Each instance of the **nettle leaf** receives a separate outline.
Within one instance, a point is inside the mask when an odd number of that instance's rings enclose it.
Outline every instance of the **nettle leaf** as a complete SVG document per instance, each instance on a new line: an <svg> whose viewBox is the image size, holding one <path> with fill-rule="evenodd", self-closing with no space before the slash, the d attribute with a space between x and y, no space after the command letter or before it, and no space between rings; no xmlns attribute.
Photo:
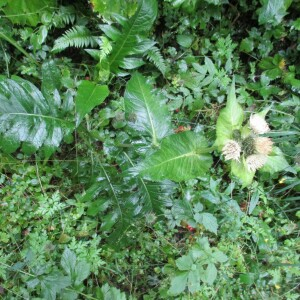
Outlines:
<svg viewBox="0 0 300 300"><path fill-rule="evenodd" d="M76 286L82 283L82 281L86 279L89 276L90 272L90 265L85 261L78 261L74 252L67 248L66 248L63 253L61 260L61 265L65 271L69 276L71 279L72 283Z"/></svg>
<svg viewBox="0 0 300 300"><path fill-rule="evenodd" d="M44 299L49 300L54 300L56 299L56 295L60 293L62 289L63 289L71 285L71 281L69 276L64 276L61 272L57 271L55 271L44 277L40 280L41 287L41 291L44 298Z"/></svg>
<svg viewBox="0 0 300 300"><path fill-rule="evenodd" d="M112 287L107 284L106 284L101 287L101 290L99 294L101 295L101 298L99 299L108 300L126 300L126 294L122 292L118 289L114 287Z"/></svg>
<svg viewBox="0 0 300 300"><path fill-rule="evenodd" d="M94 108L98 105L100 105L106 98L109 94L109 91L107 85L97 85L97 84L90 81L85 80L83 81L82 81L78 88L78 90L77 95L75 99L76 115L76 126L78 126L86 114L88 114Z"/></svg>
<svg viewBox="0 0 300 300"><path fill-rule="evenodd" d="M233 131L236 129L241 129L244 118L244 114L243 110L241 106L237 101L235 93L235 83L233 82L229 91L226 107L222 109L218 118L216 126L216 134L217 138L215 144L220 151L224 145L226 141L232 138Z"/></svg>
<svg viewBox="0 0 300 300"><path fill-rule="evenodd" d="M163 139L161 145L160 149L155 152L145 159L142 163L131 169L131 173L136 173L145 178L156 181L167 179L169 179L177 182L194 178L205 175L212 163L212 158L207 147L207 141L201 134L188 131L169 136Z"/></svg>
<svg viewBox="0 0 300 300"><path fill-rule="evenodd" d="M203 225L207 230L216 234L217 234L218 225L216 217L209 213L201 213L195 215L195 220Z"/></svg>
<svg viewBox="0 0 300 300"><path fill-rule="evenodd" d="M176 260L176 265L180 271L186 271L191 269L193 264L193 260L191 255L184 255Z"/></svg>
<svg viewBox="0 0 300 300"><path fill-rule="evenodd" d="M271 24L275 26L281 23L282 20L285 15L287 15L287 10L291 4L293 0L261 0L260 2L264 5L259 9L257 10L259 14L259 19L258 17L259 24Z"/></svg>
<svg viewBox="0 0 300 300"><path fill-rule="evenodd" d="M201 286L200 284L201 274L201 270L202 268L198 265L194 264L191 269L188 276L188 290L192 293L194 293L200 290Z"/></svg>
<svg viewBox="0 0 300 300"><path fill-rule="evenodd" d="M176 276L172 278L171 282L171 286L168 292L171 295L177 295L181 293L185 290L186 287L189 274L189 272L182 271L184 272L178 272Z"/></svg>
<svg viewBox="0 0 300 300"><path fill-rule="evenodd" d="M76 256L74 252L67 248L66 248L63 253L61 260L61 265L66 272L67 274L71 276L74 271L76 263Z"/></svg>
<svg viewBox="0 0 300 300"><path fill-rule="evenodd" d="M32 153L42 147L44 148L46 155L50 155L54 152L61 142L64 136L68 134L74 130L74 123L67 120L65 111L61 107L59 94L55 92L51 102L39 91L39 89L29 82L13 75L12 79L0 79L0 134L2 138L0 142L0 147L4 152L11 153L21 146L25 153Z"/></svg>
<svg viewBox="0 0 300 300"><path fill-rule="evenodd" d="M215 280L217 276L217 270L214 264L213 263L209 263L205 273L205 282L206 282L210 285L212 285Z"/></svg>
<svg viewBox="0 0 300 300"><path fill-rule="evenodd" d="M135 73L130 80L127 85L124 97L125 105L125 114L128 121L128 125L139 132L146 134L152 137L152 145L158 146L159 141L164 137L171 133L171 122L168 111L167 106L155 96L152 92L153 89L151 85L147 83L146 78L139 73Z"/></svg>
<svg viewBox="0 0 300 300"><path fill-rule="evenodd" d="M117 73L121 65L125 66L123 61L126 56L134 54L134 49L139 46L143 42L143 38L140 37L150 30L157 15L157 0L140 0L139 5L135 13L131 18L127 20L122 18L118 18L117 20L122 26L122 31L119 32L115 30L111 29L107 25L105 28L105 32L109 37L113 39L114 44L111 52L106 59L112 72ZM104 61L102 65L106 65ZM150 45L148 49L152 46Z"/></svg>

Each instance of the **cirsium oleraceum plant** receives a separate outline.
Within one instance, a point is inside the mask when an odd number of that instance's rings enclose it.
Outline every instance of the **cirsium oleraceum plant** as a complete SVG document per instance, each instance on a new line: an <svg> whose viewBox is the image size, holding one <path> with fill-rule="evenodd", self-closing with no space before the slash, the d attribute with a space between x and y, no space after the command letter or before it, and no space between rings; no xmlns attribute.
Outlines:
<svg viewBox="0 0 300 300"><path fill-rule="evenodd" d="M235 85L234 81L229 92L226 107L222 109L218 118L216 129L217 138L215 144L222 154L225 160L231 163L231 175L238 177L244 186L248 186L252 181L257 170L263 170L271 172L279 171L288 165L280 149L274 146L272 139L266 136L270 132L270 128L264 117L268 111L267 109L259 113L253 113L248 120L245 120L245 116L243 108L237 101L235 93Z"/></svg>

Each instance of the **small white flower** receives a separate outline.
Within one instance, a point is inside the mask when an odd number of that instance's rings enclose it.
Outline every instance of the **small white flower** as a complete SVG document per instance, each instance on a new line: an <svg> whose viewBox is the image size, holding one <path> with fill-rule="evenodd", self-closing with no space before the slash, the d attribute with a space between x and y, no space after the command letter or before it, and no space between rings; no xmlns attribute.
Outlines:
<svg viewBox="0 0 300 300"><path fill-rule="evenodd" d="M263 154L254 154L247 157L246 162L247 166L249 171L255 172L256 170L260 168L265 164L267 160L267 156Z"/></svg>
<svg viewBox="0 0 300 300"><path fill-rule="evenodd" d="M271 153L272 149L273 143L271 139L267 137L258 137L254 139L255 147L255 148L257 152L261 154L268 155Z"/></svg>
<svg viewBox="0 0 300 300"><path fill-rule="evenodd" d="M241 147L240 147L239 143L233 140L229 140L224 146L222 150L223 153L225 157L225 160L229 160L231 159L239 161L241 151Z"/></svg>
<svg viewBox="0 0 300 300"><path fill-rule="evenodd" d="M270 129L267 123L264 118L257 114L252 114L250 117L250 126L254 133L258 134L262 134L266 133L270 131Z"/></svg>

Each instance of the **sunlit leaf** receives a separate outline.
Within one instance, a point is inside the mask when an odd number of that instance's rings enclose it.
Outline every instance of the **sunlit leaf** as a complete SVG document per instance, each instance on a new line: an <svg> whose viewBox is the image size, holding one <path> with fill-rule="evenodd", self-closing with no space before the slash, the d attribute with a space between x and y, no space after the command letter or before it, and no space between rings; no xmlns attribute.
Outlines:
<svg viewBox="0 0 300 300"><path fill-rule="evenodd" d="M171 132L171 122L168 110L165 104L156 96L152 92L153 88L147 82L145 77L138 73L135 73L130 80L127 85L124 97L125 99L125 110L126 118L128 121L128 125L139 132L146 134L152 137L152 144L157 146L160 140Z"/></svg>
<svg viewBox="0 0 300 300"><path fill-rule="evenodd" d="M235 83L233 82L229 91L226 107L223 109L221 111L217 121L216 130L217 139L216 140L215 145L221 150L227 140L232 139L232 134L235 129L241 129L242 124L244 119L244 115L243 110L241 106L237 101L235 93Z"/></svg>
<svg viewBox="0 0 300 300"><path fill-rule="evenodd" d="M131 170L133 173L137 173L141 176L154 181L159 180L169 179L177 182L194 178L204 175L212 164L212 159L207 148L207 141L201 134L188 131L169 136L162 140L160 149L148 157L136 167Z"/></svg>

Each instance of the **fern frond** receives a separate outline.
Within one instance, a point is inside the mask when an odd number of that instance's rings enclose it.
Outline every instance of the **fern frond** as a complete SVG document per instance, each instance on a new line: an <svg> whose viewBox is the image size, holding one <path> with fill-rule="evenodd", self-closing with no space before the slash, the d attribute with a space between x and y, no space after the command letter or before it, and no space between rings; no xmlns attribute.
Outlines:
<svg viewBox="0 0 300 300"><path fill-rule="evenodd" d="M53 17L53 25L56 27L60 28L74 23L76 18L76 12L74 7L72 6L60 6L58 11L57 11Z"/></svg>
<svg viewBox="0 0 300 300"><path fill-rule="evenodd" d="M102 36L101 38L100 36L101 42L101 46L100 44L101 49L100 56L100 61L108 56L112 50L112 46L109 40L109 39L104 36Z"/></svg>
<svg viewBox="0 0 300 300"><path fill-rule="evenodd" d="M159 49L157 47L153 46L146 52L146 56L149 61L153 63L162 74L165 75L166 69L166 65L162 56Z"/></svg>
<svg viewBox="0 0 300 300"><path fill-rule="evenodd" d="M52 50L52 52L59 52L69 47L74 47L81 48L90 46L94 47L97 43L96 41L97 37L93 36L90 31L86 28L82 26L74 26L63 34L64 35L56 40L55 41L54 46Z"/></svg>

